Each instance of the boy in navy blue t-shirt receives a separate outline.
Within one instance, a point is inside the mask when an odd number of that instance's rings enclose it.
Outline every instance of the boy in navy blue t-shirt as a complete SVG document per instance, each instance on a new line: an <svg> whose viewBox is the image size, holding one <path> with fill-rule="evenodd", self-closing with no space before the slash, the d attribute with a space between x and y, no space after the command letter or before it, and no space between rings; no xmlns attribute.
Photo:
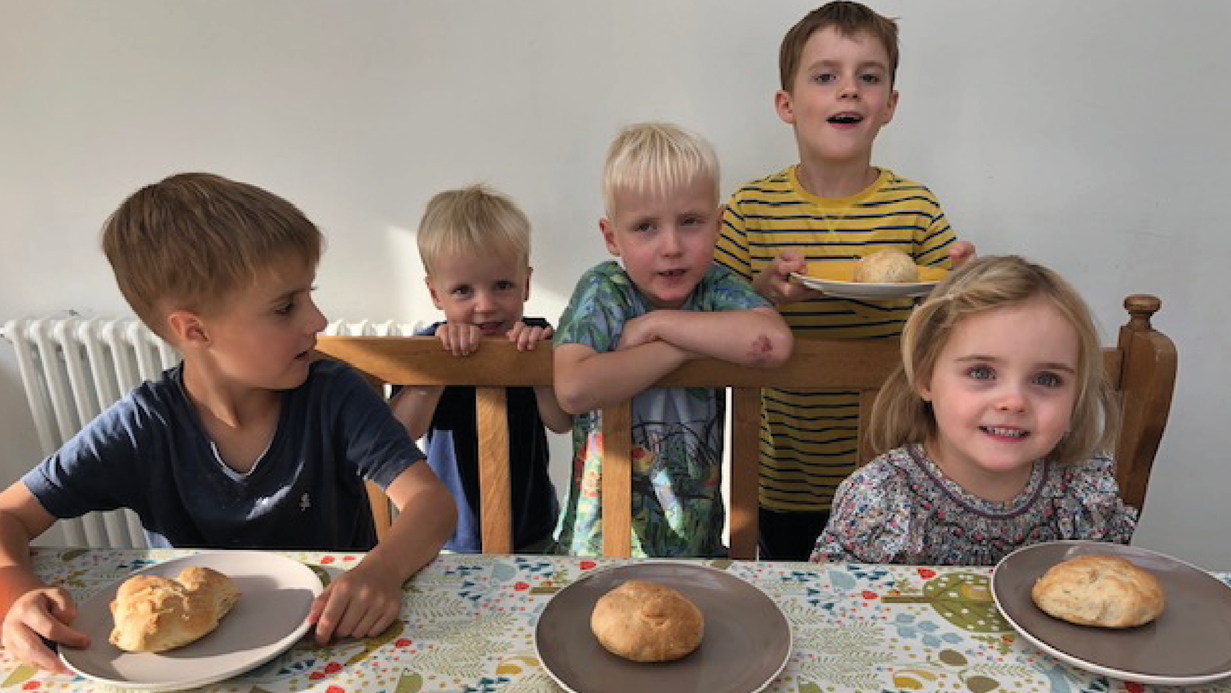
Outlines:
<svg viewBox="0 0 1231 693"><path fill-rule="evenodd" d="M431 298L446 318L423 333L436 336L448 352L461 357L478 350L482 337L508 338L525 351L551 339L553 329L542 319L522 319L530 282L530 223L509 197L479 185L439 193L430 200L416 236ZM407 387L397 392L390 406L415 440L426 435L428 463L452 493L458 510L458 527L444 548L457 552L476 553L481 551L477 440L474 386ZM571 430L571 417L561 409L551 388L507 387L511 493L514 549L519 553L553 553L552 535L558 512L558 499L548 474L549 449L544 426L559 434Z"/></svg>
<svg viewBox="0 0 1231 693"><path fill-rule="evenodd" d="M125 298L144 323L183 353L182 363L117 402L46 460L0 494L0 608L4 608L3 645L17 658L44 668L64 670L45 640L83 648L89 637L71 626L77 611L67 590L42 584L29 568L28 544L59 519L124 507L136 511L152 544L165 546L370 551L357 566L335 579L312 604L308 618L320 643L336 636L374 637L399 614L402 583L435 557L454 526L454 510L446 491L382 401L352 369L337 363L311 360L316 335L327 323L309 295L323 243L320 231L289 202L257 187L208 174L180 174L137 191L121 205L104 226L103 246ZM379 483L400 511L385 541L377 543L363 478Z"/></svg>

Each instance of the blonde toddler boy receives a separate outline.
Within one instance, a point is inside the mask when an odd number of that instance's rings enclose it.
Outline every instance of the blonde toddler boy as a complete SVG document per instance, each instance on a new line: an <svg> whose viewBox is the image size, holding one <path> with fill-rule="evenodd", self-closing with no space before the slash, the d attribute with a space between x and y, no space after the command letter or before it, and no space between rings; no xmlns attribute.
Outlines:
<svg viewBox="0 0 1231 693"><path fill-rule="evenodd" d="M713 263L714 244L720 223L719 166L712 147L700 137L670 124L648 123L624 129L609 148L602 179L606 213L598 224L608 251L622 262L606 261L587 271L579 281L555 335L554 384L563 410L573 413L574 462L568 496L556 535L562 551L583 556L601 554L600 489L602 454L600 407L632 397L633 480L632 485L633 553L642 556L711 556L721 554L724 513L720 491L723 430L723 397L710 388L650 388L652 384L692 358L711 357L751 366L778 366L789 357L792 341L788 327L772 306L736 274Z"/></svg>
<svg viewBox="0 0 1231 693"><path fill-rule="evenodd" d="M446 350L461 357L476 351L484 338L508 339L526 351L551 338L552 329L543 319L522 317L530 289L530 222L509 197L480 185L438 193L429 201L416 237L432 301L446 319L429 327L421 334L437 336ZM477 429L474 386L405 388L396 393L392 404L395 415L416 441L426 435L425 448L429 464L453 495L458 514L457 528L444 547L454 552L475 553L482 551ZM519 553L548 553L554 550L552 535L560 507L548 473L549 447L544 427L560 434L570 429L572 418L559 407L551 388L510 387L506 389L511 473L514 549Z"/></svg>

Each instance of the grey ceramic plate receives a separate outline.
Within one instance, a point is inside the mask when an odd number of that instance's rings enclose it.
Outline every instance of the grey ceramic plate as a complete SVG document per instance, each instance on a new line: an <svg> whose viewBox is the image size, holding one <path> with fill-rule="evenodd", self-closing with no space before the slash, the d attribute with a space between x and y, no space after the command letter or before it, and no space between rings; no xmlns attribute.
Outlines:
<svg viewBox="0 0 1231 693"><path fill-rule="evenodd" d="M1094 673L1142 683L1166 685L1196 685L1231 676L1231 588L1204 571L1176 559L1137 547L1086 541L1058 541L1023 547L1001 560L992 574L992 591L995 602L1006 619L1023 637L1056 658ZM1050 566L1078 555L1108 554L1121 556L1154 574L1163 585L1166 606L1157 620L1134 629L1109 629L1076 625L1049 616L1035 605L1029 593L1034 583Z"/></svg>
<svg viewBox="0 0 1231 693"><path fill-rule="evenodd" d="M113 583L80 604L74 626L90 635L92 644L84 649L60 647L60 658L76 673L93 680L130 689L161 690L195 687L223 680L263 664L291 647L309 629L306 619L312 600L323 589L319 578L304 564L277 554L254 551L208 552L156 564L133 574L150 574L173 578L185 567L206 566L231 576L242 596L214 631L190 645L160 653L130 653L119 650L107 640L114 623L109 606L122 580Z"/></svg>
<svg viewBox="0 0 1231 693"><path fill-rule="evenodd" d="M543 665L560 686L575 693L706 691L710 693L748 693L762 690L779 675L791 653L790 625L777 605L764 593L751 584L724 571L696 564L661 561L650 561L602 570L586 575L559 591L541 612L535 630L535 646ZM699 607L705 620L703 641L698 649L682 659L664 663L636 663L611 654L600 645L590 629L590 616L597 599L627 580L635 578L660 582L679 590Z"/></svg>

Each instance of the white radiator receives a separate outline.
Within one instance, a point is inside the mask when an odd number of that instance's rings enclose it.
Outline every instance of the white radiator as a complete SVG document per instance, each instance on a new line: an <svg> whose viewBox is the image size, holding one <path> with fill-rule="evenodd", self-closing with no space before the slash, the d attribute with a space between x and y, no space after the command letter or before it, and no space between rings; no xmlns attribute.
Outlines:
<svg viewBox="0 0 1231 693"><path fill-rule="evenodd" d="M43 454L48 456L102 411L145 380L152 379L179 362L179 354L135 318L103 319L72 314L7 321L0 332L14 346L21 376ZM126 509L103 513L92 513L77 519L60 521L67 546L131 547L143 548L147 545L137 516ZM418 325L389 322L378 323L337 321L330 324L324 333L346 335L412 335Z"/></svg>

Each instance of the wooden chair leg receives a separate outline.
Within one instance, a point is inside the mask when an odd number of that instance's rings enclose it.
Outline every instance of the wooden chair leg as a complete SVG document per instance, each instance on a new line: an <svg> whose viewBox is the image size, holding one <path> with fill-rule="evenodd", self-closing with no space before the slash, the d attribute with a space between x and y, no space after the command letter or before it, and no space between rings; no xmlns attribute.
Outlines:
<svg viewBox="0 0 1231 693"><path fill-rule="evenodd" d="M626 402L604 408L601 413L603 429L601 495L603 541L603 555L628 558L631 554L631 401Z"/></svg>
<svg viewBox="0 0 1231 693"><path fill-rule="evenodd" d="M513 540L509 443L506 390L501 387L478 387L476 391L476 425L478 433L478 444L481 520L481 539L483 554L510 554L514 552Z"/></svg>
<svg viewBox="0 0 1231 693"><path fill-rule="evenodd" d="M759 479L759 446L761 397L759 388L749 387L732 388L731 476L730 483L730 557L739 560L752 560L756 558L758 533Z"/></svg>

